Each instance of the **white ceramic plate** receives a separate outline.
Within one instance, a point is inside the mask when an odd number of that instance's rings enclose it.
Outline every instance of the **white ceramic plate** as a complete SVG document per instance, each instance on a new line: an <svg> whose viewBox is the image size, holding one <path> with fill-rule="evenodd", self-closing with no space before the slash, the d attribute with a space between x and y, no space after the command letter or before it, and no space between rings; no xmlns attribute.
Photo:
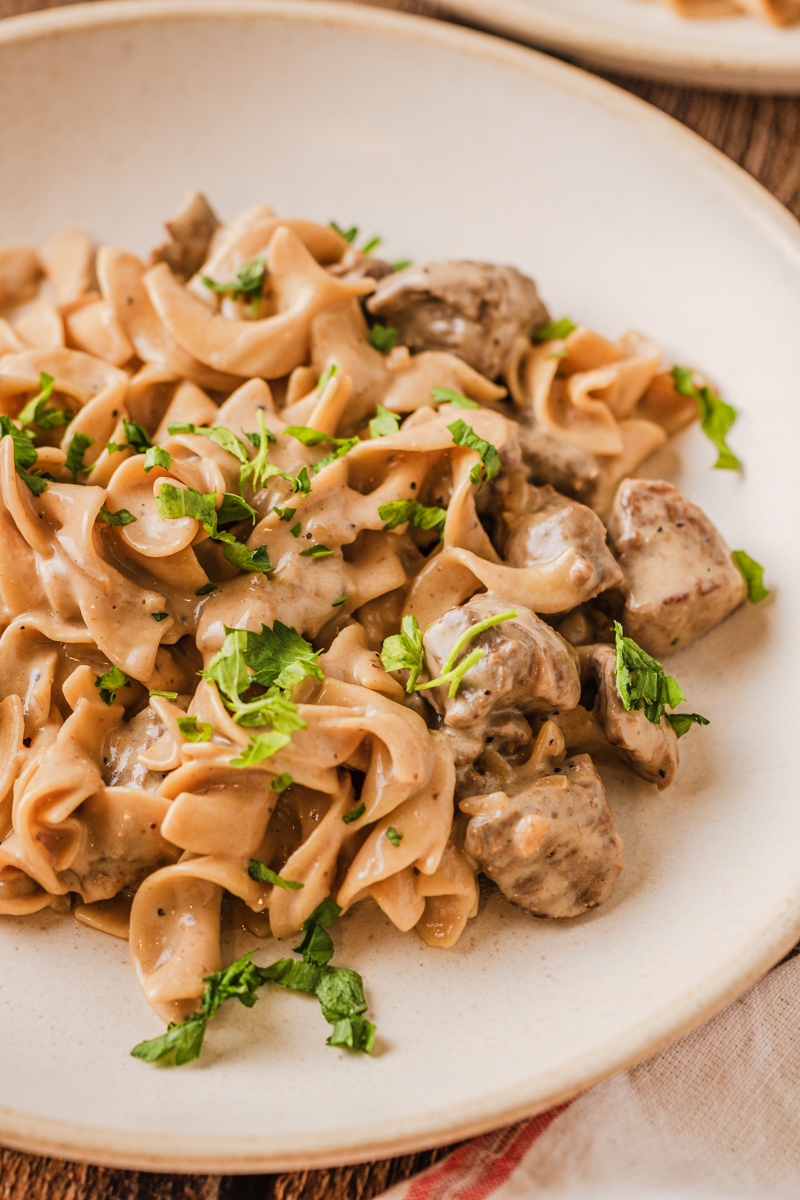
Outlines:
<svg viewBox="0 0 800 1200"><path fill-rule="evenodd" d="M665 795L622 775L607 780L617 823L626 843L624 875L607 906L572 923L536 922L492 893L453 952L430 950L365 906L340 922L337 959L363 972L381 1049L372 1060L331 1051L316 1003L274 990L251 1012L229 1004L214 1026L201 1062L176 1070L157 1070L127 1056L134 1043L162 1028L139 994L123 943L50 915L0 920L0 1141L25 1149L143 1168L245 1171L371 1158L460 1137L545 1108L672 1040L741 992L800 936L800 804L795 756L799 499L800 239L794 221L744 174L679 126L629 96L555 61L468 31L362 8L295 2L137 0L72 8L0 23L0 176L4 179L1 240L36 239L66 223L145 252L188 185L204 189L225 216L264 198L284 212L357 223L386 235L391 256L468 256L515 263L535 274L555 314L570 313L614 337L632 324L655 335L678 360L702 365L743 412L732 440L747 462L745 476L711 470L712 450L695 428L649 468L679 481L731 540L765 564L774 599L741 611L691 650L669 660L692 704L713 722L683 739L680 779ZM268 942L262 962L280 953Z"/></svg>
<svg viewBox="0 0 800 1200"><path fill-rule="evenodd" d="M683 18L659 3L636 0L439 0L440 6L480 25L567 55L588 65L679 83L758 92L800 92L800 25L782 30L750 16L705 20Z"/></svg>

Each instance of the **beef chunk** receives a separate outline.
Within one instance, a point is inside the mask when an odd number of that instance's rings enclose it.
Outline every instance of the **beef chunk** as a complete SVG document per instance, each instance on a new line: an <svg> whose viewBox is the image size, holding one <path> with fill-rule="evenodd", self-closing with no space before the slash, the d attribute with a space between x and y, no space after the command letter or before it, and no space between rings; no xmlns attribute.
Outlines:
<svg viewBox="0 0 800 1200"><path fill-rule="evenodd" d="M219 226L218 219L203 194L191 191L186 197L180 211L164 224L171 239L152 252L150 260L151 264L161 261L166 262L177 276L187 279L199 271L207 257L212 236Z"/></svg>
<svg viewBox="0 0 800 1200"><path fill-rule="evenodd" d="M532 735L525 714L556 708L572 708L579 702L580 686L576 653L556 632L533 613L495 594L478 594L464 604L451 609L431 625L424 637L424 650L429 670L436 678L452 647L469 628L491 616L516 609L518 616L491 627L469 641L460 658L475 649L484 649L483 657L464 674L456 695L450 699L447 684L423 692L444 719L444 728L452 736L457 766L473 761L481 752L487 740L498 751L509 753L530 742Z"/></svg>
<svg viewBox="0 0 800 1200"><path fill-rule="evenodd" d="M609 588L619 586L622 574L606 543L606 530L598 516L588 507L561 495L548 485L540 489L529 488L521 510L506 509L504 516L506 529L503 541L503 552L508 565L521 568L551 561L565 550L573 547L590 567L593 574L586 584L584 599L588 599Z"/></svg>
<svg viewBox="0 0 800 1200"><path fill-rule="evenodd" d="M367 303L370 312L397 329L399 342L406 344L414 352L426 350L445 350L457 355L491 380L499 375L516 337L529 335L533 329L548 319L547 311L539 298L534 282L515 268L475 262L437 262L410 266L381 280Z"/></svg>
<svg viewBox="0 0 800 1200"><path fill-rule="evenodd" d="M503 791L461 801L461 809L471 815L465 838L465 851L475 860L479 868L497 884L508 899L538 917L557 918L578 916L606 901L622 869L620 837L614 829L604 788L588 754L567 759L551 773L529 782L512 796Z"/></svg>
<svg viewBox="0 0 800 1200"><path fill-rule="evenodd" d="M725 618L743 601L746 593L745 583L721 535L701 510L683 497L676 487L664 481L626 479L618 488L609 525L612 547L622 569L625 606L622 622L625 633L656 658L691 644Z"/></svg>

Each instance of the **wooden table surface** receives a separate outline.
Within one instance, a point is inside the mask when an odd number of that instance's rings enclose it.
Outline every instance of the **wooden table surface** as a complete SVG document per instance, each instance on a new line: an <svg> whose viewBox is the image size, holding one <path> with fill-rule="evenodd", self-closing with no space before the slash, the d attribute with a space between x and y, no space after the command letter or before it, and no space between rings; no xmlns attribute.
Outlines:
<svg viewBox="0 0 800 1200"><path fill-rule="evenodd" d="M369 1200L393 1184L421 1170L449 1152L450 1146L409 1156L350 1167L260 1176L183 1176L120 1171L88 1165L73 1164L0 1149L0 1200ZM617 75L607 75L611 81L659 107L704 137L754 176L800 219L800 98L721 93L645 81ZM0 0L0 18L58 6L73 0ZM434 3L417 0L371 0L379 6L439 16Z"/></svg>

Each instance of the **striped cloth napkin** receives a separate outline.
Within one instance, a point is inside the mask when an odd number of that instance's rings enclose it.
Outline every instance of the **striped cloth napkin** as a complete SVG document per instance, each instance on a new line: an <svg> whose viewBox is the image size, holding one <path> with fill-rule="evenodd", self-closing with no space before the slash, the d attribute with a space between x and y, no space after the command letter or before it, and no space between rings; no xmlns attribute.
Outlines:
<svg viewBox="0 0 800 1200"><path fill-rule="evenodd" d="M563 1200L796 1200L800 1197L800 957L782 964L707 1024L641 1064L610 1079L571 1101L532 1119L476 1138L425 1172L389 1190L379 1200Z"/></svg>

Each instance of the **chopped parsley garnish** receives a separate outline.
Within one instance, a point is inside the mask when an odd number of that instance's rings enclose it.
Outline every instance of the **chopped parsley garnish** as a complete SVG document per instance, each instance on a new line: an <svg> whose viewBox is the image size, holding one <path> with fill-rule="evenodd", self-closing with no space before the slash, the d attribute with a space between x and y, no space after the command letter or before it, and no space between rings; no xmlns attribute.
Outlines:
<svg viewBox="0 0 800 1200"><path fill-rule="evenodd" d="M274 476L278 476L293 484L292 491L300 490L294 477L288 474L268 460L270 442L276 440L266 427L263 410L258 409L258 419L260 428L258 432L245 434L253 445L257 447L257 453L254 459L248 462L246 456L240 472L240 488L244 488L247 483L251 481L254 490L264 487L268 479Z"/></svg>
<svg viewBox="0 0 800 1200"><path fill-rule="evenodd" d="M345 603L349 597L348 597L347 593L339 599L331 603L334 608L335 607L339 606Z"/></svg>
<svg viewBox="0 0 800 1200"><path fill-rule="evenodd" d="M393 348L395 344L397 335L397 331L395 327L387 326L380 324L376 324L372 326L369 337L369 345L384 354L388 354Z"/></svg>
<svg viewBox="0 0 800 1200"><path fill-rule="evenodd" d="M358 820L366 811L366 806L364 802L361 802L353 809L343 815L342 819L345 824L349 824Z"/></svg>
<svg viewBox="0 0 800 1200"><path fill-rule="evenodd" d="M38 457L38 452L27 432L19 429L6 414L1 414L0 419L1 437L10 436L13 442L13 455L16 472L22 478L32 493L38 496L47 488L47 482L40 475L29 473L28 468L36 464Z"/></svg>
<svg viewBox="0 0 800 1200"><path fill-rule="evenodd" d="M383 240L381 236L377 235L367 241L362 248L362 253L369 255L381 245Z"/></svg>
<svg viewBox="0 0 800 1200"><path fill-rule="evenodd" d="M154 467L159 467L168 471L172 464L173 458L163 447L151 446L145 451L144 468L145 473L149 473Z"/></svg>
<svg viewBox="0 0 800 1200"><path fill-rule="evenodd" d="M209 723L203 722L199 722L195 716L185 716L177 718L177 726L182 736L188 741L194 743L206 742L210 740L213 732L212 727Z"/></svg>
<svg viewBox="0 0 800 1200"><path fill-rule="evenodd" d="M490 443L475 433L474 429L461 419L448 426L455 444L459 446L464 446L477 452L482 460L470 471L470 479L472 483L481 486L496 476L500 470L501 462L497 449Z"/></svg>
<svg viewBox="0 0 800 1200"><path fill-rule="evenodd" d="M154 445L146 430L141 424L129 421L123 417L123 425L127 441L122 443L110 441L107 446L107 452L109 456L118 451L129 449L133 450L135 454L145 454Z"/></svg>
<svg viewBox="0 0 800 1200"><path fill-rule="evenodd" d="M78 474L86 471L83 462L86 451L94 442L94 438L81 432L76 432L70 441L64 466L71 472L73 483L77 482Z"/></svg>
<svg viewBox="0 0 800 1200"><path fill-rule="evenodd" d="M152 689L149 693L150 696L155 696L164 698L171 701L177 701L178 692L156 689Z"/></svg>
<svg viewBox="0 0 800 1200"><path fill-rule="evenodd" d="M698 405L702 430L718 451L718 457L713 469L726 469L737 470L741 469L741 462L728 446L726 440L726 435L736 420L737 410L714 394L707 385L697 389L694 384L693 370L676 365L671 372L675 388L680 395L695 399Z"/></svg>
<svg viewBox="0 0 800 1200"><path fill-rule="evenodd" d="M451 389L443 388L434 388L431 393L433 400L437 405L444 404L449 404L462 409L478 409L482 406L477 402L470 399L464 395Z"/></svg>
<svg viewBox="0 0 800 1200"><path fill-rule="evenodd" d="M281 519L287 522L291 521L297 512L297 508L283 507L279 507L276 505L274 509Z"/></svg>
<svg viewBox="0 0 800 1200"><path fill-rule="evenodd" d="M136 522L137 518L126 509L122 509L112 512L103 505L97 515L109 526L124 526Z"/></svg>
<svg viewBox="0 0 800 1200"><path fill-rule="evenodd" d="M394 271L398 272L404 269L412 264L412 260L407 259L403 260L398 260L392 264Z"/></svg>
<svg viewBox="0 0 800 1200"><path fill-rule="evenodd" d="M686 698L675 678L665 675L662 664L644 651L634 640L623 635L621 623L615 621L616 669L617 690L626 711L643 709L648 720L658 726L663 715L671 723L678 737L687 732L692 723L707 725L709 721L698 714L666 714L666 707L674 708Z"/></svg>
<svg viewBox="0 0 800 1200"><path fill-rule="evenodd" d="M196 590L195 595L200 596L208 595L217 589L217 585L211 582L210 581Z"/></svg>
<svg viewBox="0 0 800 1200"><path fill-rule="evenodd" d="M25 406L19 414L18 419L22 426L35 425L40 429L44 430L67 425L74 418L74 413L53 407L48 407L48 402L51 398L54 386L54 378L46 372L40 372L39 382L40 390Z"/></svg>
<svg viewBox="0 0 800 1200"><path fill-rule="evenodd" d="M417 680L424 667L422 636L416 617L411 614L402 619L402 633L393 635L384 640L381 652L381 662L387 672L404 669L409 670L410 674L406 687L408 693L413 692Z"/></svg>
<svg viewBox="0 0 800 1200"><path fill-rule="evenodd" d="M158 513L165 520L186 517L198 520L211 538L224 543L223 556L233 565L246 572L268 573L271 569L267 547L261 546L252 552L231 533L217 529L219 520L226 522L245 518L256 519L257 513L240 497L232 493L225 493L218 513L216 509L216 492L202 493L192 488L180 488L164 481L155 500ZM195 594L204 594L202 590Z"/></svg>
<svg viewBox="0 0 800 1200"><path fill-rule="evenodd" d="M205 978L206 987L198 1010L181 1023L171 1023L164 1035L138 1044L130 1054L144 1061L179 1066L198 1057L201 1051L208 1022L214 1018L225 1001L236 997L246 1008L252 1008L258 1000L257 990L270 981L288 989L315 994L320 1002L323 1016L334 1027L326 1044L372 1053L376 1029L363 1015L367 1009L361 976L352 970L328 965L333 954L333 943L327 931L341 913L340 907L328 899L320 904L303 924L304 937L294 953L302 953L302 959L280 959L264 969L251 962L254 951L250 951L228 967Z"/></svg>
<svg viewBox="0 0 800 1200"><path fill-rule="evenodd" d="M224 546L223 553L224 558L239 569L246 573L257 573L268 574L271 570L271 563L267 547L262 545L252 550L242 543L235 540Z"/></svg>
<svg viewBox="0 0 800 1200"><path fill-rule="evenodd" d="M455 642L442 665L442 675L424 685L418 685L417 690L423 690L449 683L449 697L454 699L463 677L470 668L484 656L485 649L474 649L461 662L457 663L458 656L471 639L500 623L518 617L518 610L509 611L489 617L467 629Z"/></svg>
<svg viewBox="0 0 800 1200"><path fill-rule="evenodd" d="M107 672L96 678L94 685L100 689L100 697L109 707L113 704L117 693L122 687L129 686L129 678L117 665L112 665Z"/></svg>
<svg viewBox="0 0 800 1200"><path fill-rule="evenodd" d="M441 538L447 515L446 509L436 507L427 507L412 499L401 500L391 501L379 507L378 512L379 517L387 523L383 527L384 532L393 530L401 524L408 522L416 528L423 530L435 529Z"/></svg>
<svg viewBox="0 0 800 1200"><path fill-rule="evenodd" d="M168 431L171 436L179 434L192 434L205 436L246 465L249 461L248 453L244 444L232 431L223 426L208 427L195 425L187 422L168 422Z"/></svg>
<svg viewBox="0 0 800 1200"><path fill-rule="evenodd" d="M246 298L252 302L251 309L251 316L256 317L263 289L266 264L265 259L255 259L244 263L238 271L236 280L220 284L205 275L201 275L201 280L208 289L219 294L230 294L232 299Z"/></svg>
<svg viewBox="0 0 800 1200"><path fill-rule="evenodd" d="M238 724L245 727L272 726L252 735L249 744L232 765L238 767L253 765L272 755L290 742L292 732L307 727L291 697L292 689L309 675L322 680L325 676L316 661L319 654L296 630L276 620L272 629L262 624L260 633L225 627L226 637L221 647L202 676L216 684L226 707ZM242 698L253 685L260 685L264 692L249 701Z"/></svg>
<svg viewBox="0 0 800 1200"><path fill-rule="evenodd" d="M281 793L293 784L293 778L288 772L284 772L279 776L273 778L270 784L271 790Z"/></svg>
<svg viewBox="0 0 800 1200"><path fill-rule="evenodd" d="M334 446L335 450L318 461L313 468L315 474L334 461L347 453L355 446L359 444L360 439L356 437L350 438L337 438L321 431L304 426L289 426L284 430L284 434L295 438L307 447L313 447L323 442Z"/></svg>
<svg viewBox="0 0 800 1200"><path fill-rule="evenodd" d="M335 551L322 545L313 544L300 551L300 556L309 557L316 559L332 555Z"/></svg>
<svg viewBox="0 0 800 1200"><path fill-rule="evenodd" d="M224 493L222 503L216 513L217 523L222 525L241 520L248 519L254 522L258 519L258 512L241 497L233 493Z"/></svg>
<svg viewBox="0 0 800 1200"><path fill-rule="evenodd" d="M304 497L310 493L311 485L307 469L304 465L299 472L293 484L292 491L300 493Z"/></svg>
<svg viewBox="0 0 800 1200"><path fill-rule="evenodd" d="M290 530L291 535L296 538L300 536L302 528L301 523L297 522Z"/></svg>
<svg viewBox="0 0 800 1200"><path fill-rule="evenodd" d="M764 586L763 581L764 568L743 550L732 551L732 558L743 576L747 587L748 600L752 603L758 603L767 597L770 593Z"/></svg>
<svg viewBox="0 0 800 1200"><path fill-rule="evenodd" d="M151 617L158 622L159 622L167 618L169 614L166 612L151 612Z"/></svg>
<svg viewBox="0 0 800 1200"><path fill-rule="evenodd" d="M321 395L327 385L333 377L337 374L338 368L337 364L333 363L321 374L317 382L317 391L318 395Z"/></svg>
<svg viewBox="0 0 800 1200"><path fill-rule="evenodd" d="M345 229L335 221L331 220L328 224L342 237L350 244L353 244L359 233L359 227L355 226Z"/></svg>
<svg viewBox="0 0 800 1200"><path fill-rule="evenodd" d="M540 343L549 341L566 339L578 326L567 316L558 320L546 322L535 329L532 335L532 340Z"/></svg>
<svg viewBox="0 0 800 1200"><path fill-rule="evenodd" d="M373 438L388 436L398 431L400 422L398 415L388 410L379 403L377 406L377 414L369 423L369 434Z"/></svg>
<svg viewBox="0 0 800 1200"><path fill-rule="evenodd" d="M288 880L284 878L257 859L250 859L248 870L249 877L255 881L269 884L280 887L286 890L301 890L305 885L300 882Z"/></svg>
<svg viewBox="0 0 800 1200"><path fill-rule="evenodd" d="M386 831L387 838L394 847L397 848L402 840L404 835L391 825Z"/></svg>

